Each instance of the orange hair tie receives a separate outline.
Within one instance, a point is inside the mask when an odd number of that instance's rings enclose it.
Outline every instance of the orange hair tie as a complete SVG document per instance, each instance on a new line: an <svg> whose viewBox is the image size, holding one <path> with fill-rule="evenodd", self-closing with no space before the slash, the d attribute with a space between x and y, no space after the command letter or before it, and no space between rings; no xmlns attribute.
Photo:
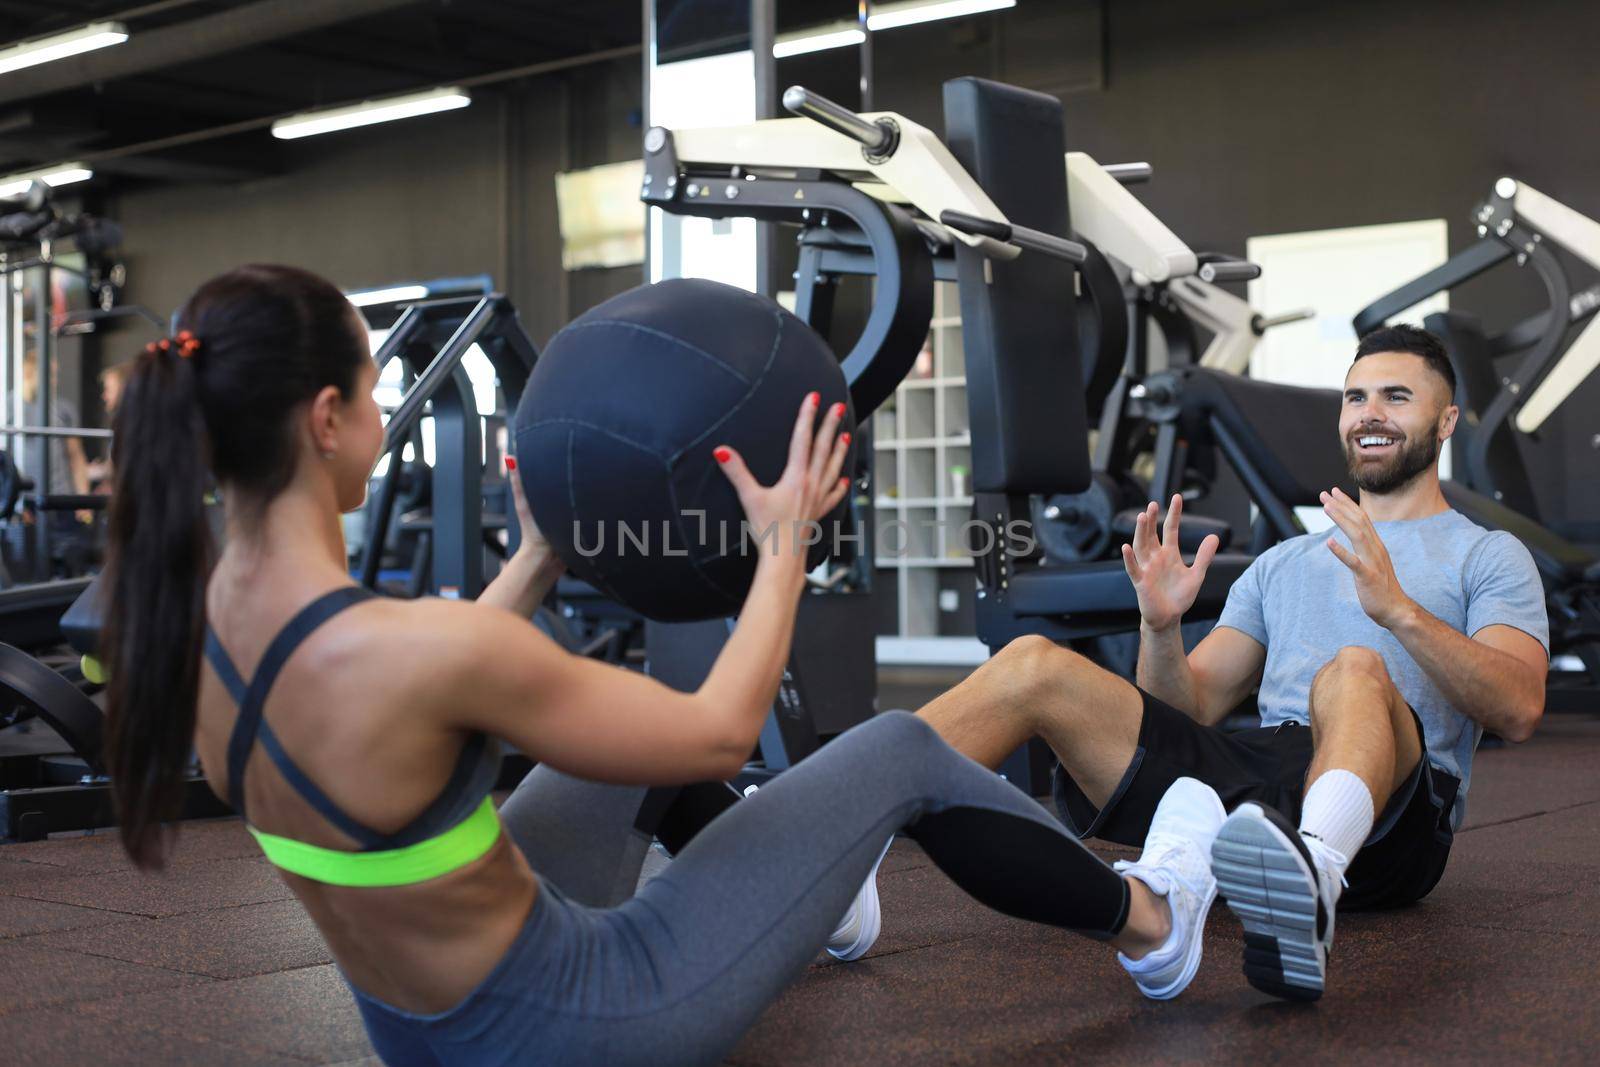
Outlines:
<svg viewBox="0 0 1600 1067"><path fill-rule="evenodd" d="M144 349L146 354L153 357L162 352L172 351L175 347L179 358L191 358L200 351L201 342L190 330L182 330L172 339L165 338L147 344Z"/></svg>

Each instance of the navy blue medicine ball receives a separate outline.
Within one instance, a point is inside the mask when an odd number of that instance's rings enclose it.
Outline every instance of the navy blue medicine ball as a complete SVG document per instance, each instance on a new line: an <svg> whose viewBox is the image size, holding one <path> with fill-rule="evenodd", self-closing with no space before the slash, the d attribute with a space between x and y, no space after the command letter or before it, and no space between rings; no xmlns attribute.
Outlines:
<svg viewBox="0 0 1600 1067"><path fill-rule="evenodd" d="M514 436L518 468L535 520L571 573L644 616L661 621L700 620L737 613L752 581L761 545L742 536L744 512L712 452L724 443L738 450L760 483L771 485L783 471L795 417L807 392L821 392L819 418L835 401L849 403L848 389L835 354L815 330L767 298L713 281L678 279L636 288L596 306L560 330L537 361L516 413ZM830 535L810 550L812 567L826 558L833 526L823 522ZM841 429L854 432L854 411L849 408Z"/></svg>

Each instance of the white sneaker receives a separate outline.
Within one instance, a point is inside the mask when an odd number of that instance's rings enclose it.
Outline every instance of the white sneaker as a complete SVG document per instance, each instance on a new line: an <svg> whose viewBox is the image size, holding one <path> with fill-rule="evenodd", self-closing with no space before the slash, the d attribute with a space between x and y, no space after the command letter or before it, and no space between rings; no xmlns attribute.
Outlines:
<svg viewBox="0 0 1600 1067"><path fill-rule="evenodd" d="M1172 931L1166 943L1136 961L1119 952L1118 959L1147 998L1163 1000L1178 996L1192 980L1202 959L1204 922L1218 889L1210 864L1211 845L1226 817L1226 809L1213 789L1194 778L1179 777L1164 794L1154 814L1141 856L1136 862L1119 861L1114 868L1145 883L1155 895L1166 897L1172 918Z"/></svg>
<svg viewBox="0 0 1600 1067"><path fill-rule="evenodd" d="M825 946L829 954L842 961L853 961L865 955L875 943L881 931L881 912L876 880L878 870L893 842L892 835L874 864L861 888Z"/></svg>
<svg viewBox="0 0 1600 1067"><path fill-rule="evenodd" d="M1285 999L1311 1001L1322 996L1334 930L1335 905L1341 889L1346 858L1318 838L1301 834L1280 812L1253 802L1242 803L1227 819L1212 848L1213 869L1225 900L1245 928L1244 972L1253 987Z"/></svg>

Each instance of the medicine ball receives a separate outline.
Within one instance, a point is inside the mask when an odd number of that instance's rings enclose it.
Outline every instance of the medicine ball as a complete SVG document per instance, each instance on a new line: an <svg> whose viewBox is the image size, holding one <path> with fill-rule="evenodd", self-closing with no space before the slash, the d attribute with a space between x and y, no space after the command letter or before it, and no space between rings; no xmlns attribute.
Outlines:
<svg viewBox="0 0 1600 1067"><path fill-rule="evenodd" d="M744 536L744 510L712 451L725 443L738 451L761 484L770 485L781 475L800 402L812 390L821 393L819 416L837 401L848 404L841 431L854 431L854 413L837 356L815 331L771 300L724 284L698 279L674 279L630 290L590 310L560 330L537 361L516 413L514 433L517 465L535 521L572 574L650 619L687 622L737 613L753 578L762 543ZM810 567L826 559L834 526L825 520L826 537L811 549Z"/></svg>

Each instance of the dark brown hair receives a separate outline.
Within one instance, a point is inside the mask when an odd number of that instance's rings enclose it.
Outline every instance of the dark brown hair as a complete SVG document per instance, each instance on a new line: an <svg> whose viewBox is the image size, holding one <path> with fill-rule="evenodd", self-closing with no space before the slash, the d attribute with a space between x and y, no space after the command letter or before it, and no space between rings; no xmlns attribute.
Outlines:
<svg viewBox="0 0 1600 1067"><path fill-rule="evenodd" d="M189 356L177 342L140 355L128 374L114 421L114 487L108 531L107 611L101 646L109 672L106 755L124 848L140 867L161 867L165 853L162 823L178 816L193 742L205 620L205 587L215 555L203 498L213 483L256 514L292 481L297 456L291 414L329 384L349 398L369 349L354 324L351 305L335 285L302 269L252 264L221 275L201 285L180 311L176 327L199 340Z"/></svg>
<svg viewBox="0 0 1600 1067"><path fill-rule="evenodd" d="M1453 402L1457 388L1457 376L1441 338L1427 330L1406 324L1397 324L1374 329L1360 338L1355 360L1374 354L1391 352L1408 353L1419 357L1447 383L1450 399L1447 403Z"/></svg>

